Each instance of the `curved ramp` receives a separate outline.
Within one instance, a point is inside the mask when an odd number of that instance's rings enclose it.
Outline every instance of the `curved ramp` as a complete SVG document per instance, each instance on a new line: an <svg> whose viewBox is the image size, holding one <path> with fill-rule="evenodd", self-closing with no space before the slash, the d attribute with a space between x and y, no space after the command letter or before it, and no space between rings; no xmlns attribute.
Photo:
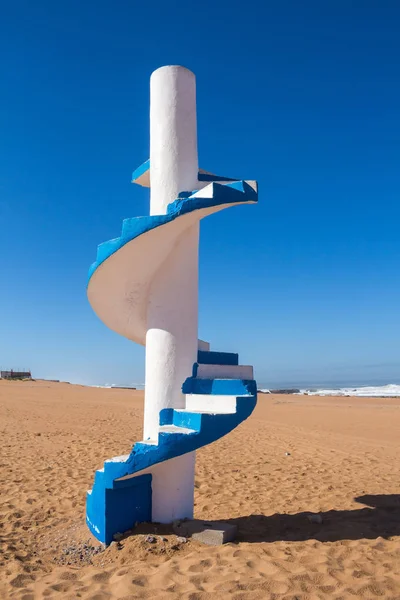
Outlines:
<svg viewBox="0 0 400 600"><path fill-rule="evenodd" d="M182 382L182 391L185 396L185 409L164 409L160 411L157 439L142 440L134 444L130 454L106 460L103 468L96 472L93 487L87 494L87 523L91 531L101 542L108 544L112 541L114 534L132 528L136 522L152 520L152 476L159 463L181 456L213 442L230 432L251 414L256 404L256 388L252 367L239 365L238 354L200 350L191 376ZM96 260L89 270L88 298L99 318L111 329L137 343L145 345L147 326L146 320L149 290L179 239L193 224L218 211L238 205L257 202L257 182L227 179L200 170L198 178L198 189L180 193L178 198L168 206L166 214L134 218L123 220L121 236L99 245ZM141 185L149 186L149 163L145 164L134 173L133 180Z"/></svg>

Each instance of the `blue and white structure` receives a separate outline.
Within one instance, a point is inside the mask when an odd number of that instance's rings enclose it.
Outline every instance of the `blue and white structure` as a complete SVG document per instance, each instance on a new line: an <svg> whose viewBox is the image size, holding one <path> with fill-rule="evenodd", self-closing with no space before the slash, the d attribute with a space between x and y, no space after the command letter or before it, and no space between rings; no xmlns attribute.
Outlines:
<svg viewBox="0 0 400 600"><path fill-rule="evenodd" d="M212 352L208 343L198 340L198 263L199 223L202 218L229 207L257 202L257 182L230 179L199 170L197 152L196 87L194 74L181 66L166 66L151 75L150 136L150 159L133 173L133 182L150 188L150 216L124 219L121 236L99 245L96 260L89 271L88 298L95 312L108 327L131 340L146 346L145 402L143 439L134 444L130 454L109 459L95 474L93 488L87 493L87 524L94 535L103 543L110 544L114 534L132 528L136 522L149 521L168 523L176 519L193 517L195 450L227 434L251 414L256 404L256 387L251 366L240 366L237 353Z"/></svg>

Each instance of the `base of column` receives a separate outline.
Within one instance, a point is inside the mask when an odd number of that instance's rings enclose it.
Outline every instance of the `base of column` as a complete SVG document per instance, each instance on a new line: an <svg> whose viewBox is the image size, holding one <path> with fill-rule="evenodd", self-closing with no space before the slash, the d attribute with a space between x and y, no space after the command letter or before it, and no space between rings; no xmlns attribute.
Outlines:
<svg viewBox="0 0 400 600"><path fill-rule="evenodd" d="M172 523L174 520L186 518L193 519L194 501L195 455L195 451L181 456L171 459L152 468L152 521L162 523Z"/></svg>

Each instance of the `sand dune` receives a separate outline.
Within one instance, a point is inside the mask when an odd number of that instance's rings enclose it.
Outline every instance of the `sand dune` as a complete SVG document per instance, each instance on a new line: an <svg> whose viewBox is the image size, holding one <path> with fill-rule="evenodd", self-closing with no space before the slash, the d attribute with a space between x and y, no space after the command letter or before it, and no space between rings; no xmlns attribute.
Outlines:
<svg viewBox="0 0 400 600"><path fill-rule="evenodd" d="M125 390L99 389L45 382L0 382L0 472L1 482L0 575L0 597L28 600L50 598L97 600L159 599L212 600L223 597L238 600L302 600L364 598L400 599L400 399L324 398L319 397L259 395L259 404L253 416L230 435L197 453L195 511L198 518L233 521L239 525L238 543L217 547L205 547L191 540L180 544L168 526L142 525L132 535L102 552L97 552L98 543L89 535L84 522L85 491L91 486L94 472L106 458L128 452L132 443L141 437L143 392ZM323 523L309 521L310 513L320 514ZM157 534L156 543L145 542L148 533Z"/></svg>

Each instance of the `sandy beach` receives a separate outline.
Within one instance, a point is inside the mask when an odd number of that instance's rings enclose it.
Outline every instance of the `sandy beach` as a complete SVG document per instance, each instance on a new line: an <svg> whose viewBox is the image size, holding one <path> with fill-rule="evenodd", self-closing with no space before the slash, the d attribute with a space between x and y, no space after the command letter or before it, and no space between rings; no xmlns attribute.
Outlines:
<svg viewBox="0 0 400 600"><path fill-rule="evenodd" d="M143 391L92 388L45 382L0 382L0 475L1 479L0 570L0 597L28 600L50 598L97 600L165 599L208 600L227 597L236 600L282 599L289 600L400 598L400 399L269 395L260 394L258 405L251 418L222 440L197 452L195 517L210 520L224 520L238 524L238 541L219 547L208 547L192 540L180 544L168 526L140 525L129 538L102 551L85 526L85 492L91 487L95 469L107 458L128 452L133 442L141 438ZM146 542L146 534L156 534L156 543Z"/></svg>

